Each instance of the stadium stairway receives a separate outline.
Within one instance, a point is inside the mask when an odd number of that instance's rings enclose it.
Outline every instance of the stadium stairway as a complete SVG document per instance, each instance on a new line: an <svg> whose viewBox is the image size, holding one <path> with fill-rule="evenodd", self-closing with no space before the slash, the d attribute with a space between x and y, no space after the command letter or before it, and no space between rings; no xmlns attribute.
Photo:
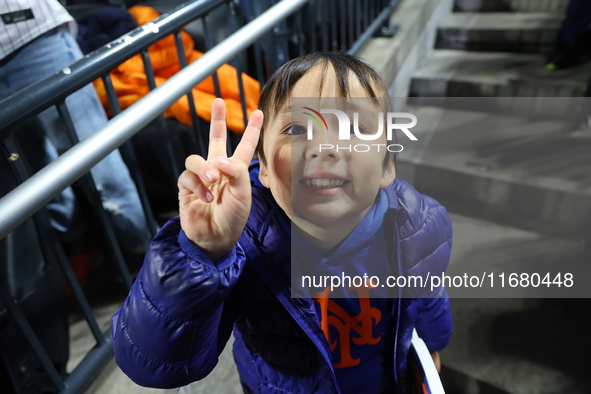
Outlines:
<svg viewBox="0 0 591 394"><path fill-rule="evenodd" d="M581 100L591 74L591 62L560 71L545 71L545 59L553 46L568 0L455 0L452 13L440 19L433 38L434 47L411 74L406 111L417 115L420 123L412 130L419 140L415 143L400 137L404 150L398 157L398 175L414 184L418 190L435 198L449 209L454 227L454 244L449 272L458 275L469 269L491 272L537 272L565 267L577 267L576 280L584 281L590 278L591 257L585 251L589 243L591 224L591 133ZM442 353L444 386L450 394L591 393L591 381L587 372L591 322L588 311L591 306L590 299L543 299L531 288L518 293L483 292L476 296L461 289L451 289L455 331L450 344Z"/></svg>

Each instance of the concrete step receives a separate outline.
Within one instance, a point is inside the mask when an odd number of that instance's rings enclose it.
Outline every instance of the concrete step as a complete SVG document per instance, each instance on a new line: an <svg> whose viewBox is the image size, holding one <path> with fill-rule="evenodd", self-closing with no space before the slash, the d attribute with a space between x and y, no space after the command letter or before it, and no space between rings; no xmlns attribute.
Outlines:
<svg viewBox="0 0 591 394"><path fill-rule="evenodd" d="M449 49L483 51L519 52L524 53L548 53L553 50L557 35L563 16L557 13L528 12L524 13L504 13L500 12L488 13L463 13L452 13L441 21L437 33L435 45L435 49Z"/></svg>
<svg viewBox="0 0 591 394"><path fill-rule="evenodd" d="M410 141L401 135L398 140L405 148L398 156L397 173L403 179L407 179L420 191L435 198L454 212L548 234L580 240L591 226L591 130L579 130L570 120L549 120L503 115L471 110L486 106L487 99L461 99L464 110L425 106L409 106L403 111L415 114L418 120L417 126L411 129L419 141ZM522 99L521 106L534 99Z"/></svg>
<svg viewBox="0 0 591 394"><path fill-rule="evenodd" d="M378 73L387 86L391 85L395 79L401 75L410 76L408 71L409 63L416 63L420 57L416 52L423 53L431 49L437 23L443 16L449 14L454 0L413 0L411 1L401 1L389 18L389 24L404 27L399 29L394 37L375 37L369 40L356 55L373 67Z"/></svg>
<svg viewBox="0 0 591 394"><path fill-rule="evenodd" d="M548 12L561 14L565 13L569 0L454 0L454 12Z"/></svg>
<svg viewBox="0 0 591 394"><path fill-rule="evenodd" d="M572 313L564 307L579 304L587 308L591 307L588 299L572 300L475 299L452 299L451 304L455 330L449 346L440 353L443 365L442 378L447 394L471 393L486 394L582 394L591 392L591 383L585 367L588 363L585 349L591 346L587 333L589 329L587 317L578 312Z"/></svg>
<svg viewBox="0 0 591 394"><path fill-rule="evenodd" d="M591 290L586 282L591 275L591 258L581 252L578 242L565 238L557 237L496 222L451 212L450 216L453 227L453 244L450 263L445 274L453 279L453 283L447 278L445 284L449 295L452 299L509 298L535 299L540 298L588 298L591 306ZM522 273L528 275L521 286L517 285L514 278L521 278ZM558 281L564 281L565 277L570 277L573 282L568 282L568 286L558 285ZM465 276L471 280L465 283L459 279ZM533 285L528 284L531 276ZM555 285L550 283L556 279Z"/></svg>
<svg viewBox="0 0 591 394"><path fill-rule="evenodd" d="M451 296L451 307L454 325L454 332L448 347L440 353L443 365L442 378L447 393L452 394L555 394L560 393L579 394L591 392L591 379L588 373L588 351L591 347L591 337L587 334L591 328L591 315L583 312L591 307L591 299L502 298L502 293L490 298L464 298L452 289L448 289ZM454 227L454 241L448 274L461 274L477 265L480 269L489 270L494 266L501 270L528 271L527 265L535 267L541 272L551 265L564 269L564 265L576 255L576 247L574 243L483 220L452 213L450 217Z"/></svg>
<svg viewBox="0 0 591 394"><path fill-rule="evenodd" d="M545 56L537 54L520 54L500 52L477 52L450 50L434 50L423 62L421 67L413 74L408 96L415 97L583 97L591 74L591 62L584 63L576 67L557 71L548 71L544 69Z"/></svg>

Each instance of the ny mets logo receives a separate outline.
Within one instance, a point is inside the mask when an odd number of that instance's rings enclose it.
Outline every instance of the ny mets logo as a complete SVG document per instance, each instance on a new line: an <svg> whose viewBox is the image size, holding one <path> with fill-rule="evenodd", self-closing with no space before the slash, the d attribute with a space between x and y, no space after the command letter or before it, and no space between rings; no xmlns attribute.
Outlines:
<svg viewBox="0 0 591 394"><path fill-rule="evenodd" d="M380 322L382 315L380 309L370 306L369 292L372 287L348 288L349 291L353 290L357 291L359 298L360 313L355 316L351 316L340 306L335 302L328 298L331 292L328 286L324 291L313 294L315 302L319 303L321 311L321 327L324 333L332 351L338 346L340 351L341 359L339 363L333 363L333 368L344 368L358 365L361 362L359 358L353 359L351 352L351 342L357 345L375 345L381 341L381 336L373 337L373 327ZM334 327L338 333L338 338L330 339L329 326Z"/></svg>

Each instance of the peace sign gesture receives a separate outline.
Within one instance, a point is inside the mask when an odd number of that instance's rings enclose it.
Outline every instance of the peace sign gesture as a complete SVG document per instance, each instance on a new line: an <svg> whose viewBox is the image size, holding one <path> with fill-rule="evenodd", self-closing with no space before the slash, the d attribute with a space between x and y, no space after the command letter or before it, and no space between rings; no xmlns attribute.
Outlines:
<svg viewBox="0 0 591 394"><path fill-rule="evenodd" d="M224 100L218 98L212 102L212 116L210 128L210 138L207 160L197 155L190 155L185 162L186 169L178 179L180 216L182 228L189 239L203 250L214 262L230 252L240 237L250 212L252 196L248 168L256 148L263 120L263 113L259 110L253 111L241 140L232 157L226 156L226 113Z"/></svg>

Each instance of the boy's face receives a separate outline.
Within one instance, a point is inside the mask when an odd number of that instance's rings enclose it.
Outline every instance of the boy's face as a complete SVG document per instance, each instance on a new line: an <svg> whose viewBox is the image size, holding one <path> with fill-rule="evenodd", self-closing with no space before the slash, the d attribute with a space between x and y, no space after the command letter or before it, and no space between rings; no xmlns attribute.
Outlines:
<svg viewBox="0 0 591 394"><path fill-rule="evenodd" d="M364 141L351 134L351 140L339 141L337 116L330 114L323 115L329 128L321 127L314 121L313 138L309 140L306 131L308 115L304 114L303 106L317 110L335 107L335 102L340 102L338 85L333 67L327 69L322 91L319 98L319 88L323 70L318 66L313 68L298 81L292 92L292 107L287 103L269 123L264 134L263 147L267 160L267 165L261 164L259 178L263 184L270 189L276 201L295 224L306 232L309 227L321 227L346 228L357 225L373 204L380 188L390 185L395 177L394 163L391 159L385 168L383 164L388 143L385 133L377 140ZM360 123L370 134L374 134L378 127L377 113L386 111L372 104L368 98L358 109ZM367 97L367 93L354 74L349 73L350 97ZM330 149L329 146L353 146L358 144L364 144L371 147L368 152ZM341 109L348 113L353 122L352 112ZM383 144L379 151L375 144ZM296 98L314 98L304 100Z"/></svg>

